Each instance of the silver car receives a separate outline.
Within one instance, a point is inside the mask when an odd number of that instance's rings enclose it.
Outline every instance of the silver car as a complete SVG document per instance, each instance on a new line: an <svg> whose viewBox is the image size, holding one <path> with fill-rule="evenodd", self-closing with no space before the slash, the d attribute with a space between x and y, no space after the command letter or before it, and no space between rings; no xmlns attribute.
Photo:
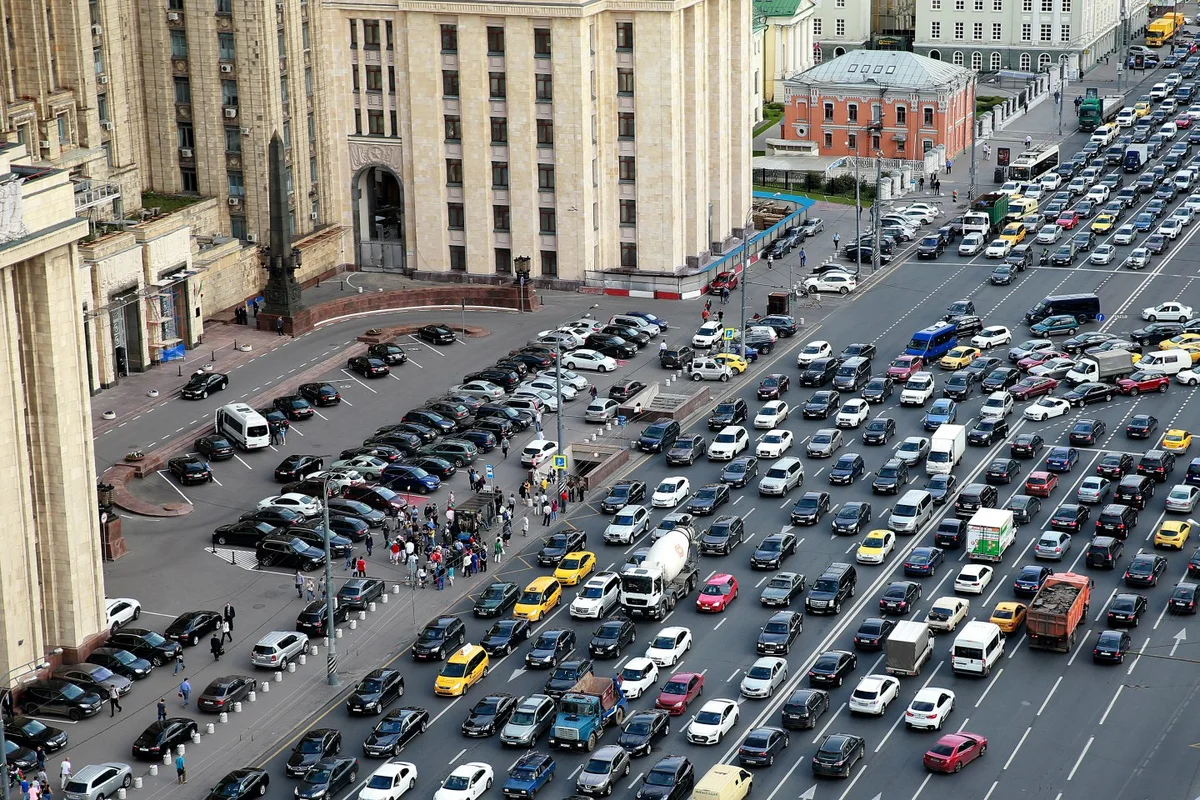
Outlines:
<svg viewBox="0 0 1200 800"><path fill-rule="evenodd" d="M740 686L740 693L747 698L769 698L773 695L775 690L786 682L788 674L788 666L785 659L772 656L764 656L757 659L742 679Z"/></svg>
<svg viewBox="0 0 1200 800"><path fill-rule="evenodd" d="M595 751L583 767L577 779L576 787L579 792L589 795L608 795L612 793L618 780L629 775L631 770L630 757L626 750L618 745L606 745Z"/></svg>
<svg viewBox="0 0 1200 800"><path fill-rule="evenodd" d="M68 781L63 794L67 800L97 800L102 797L107 798L116 797L119 788L131 788L133 781L130 764L118 762L106 762L104 763L85 766L76 772Z"/></svg>
<svg viewBox="0 0 1200 800"><path fill-rule="evenodd" d="M1200 488L1189 484L1178 484L1172 488L1166 499L1166 507L1168 511L1185 512L1192 512L1200 498Z"/></svg>
<svg viewBox="0 0 1200 800"><path fill-rule="evenodd" d="M909 466L914 466L918 464L928 455L930 448L930 441L928 437L909 436L895 449L895 457Z"/></svg>
<svg viewBox="0 0 1200 800"><path fill-rule="evenodd" d="M1062 560L1071 545L1071 535L1062 531L1044 531L1034 547L1034 556L1039 559Z"/></svg>
<svg viewBox="0 0 1200 800"><path fill-rule="evenodd" d="M1090 476L1085 478L1077 490L1076 495L1078 501L1082 503L1095 504L1108 502L1113 490L1112 482L1105 478L1097 476Z"/></svg>
<svg viewBox="0 0 1200 800"><path fill-rule="evenodd" d="M813 434L806 446L806 454L810 457L830 457L843 445L843 435L841 430L834 428L821 428Z"/></svg>
<svg viewBox="0 0 1200 800"><path fill-rule="evenodd" d="M540 735L552 726L556 712L556 706L553 699L544 694L534 694L524 698L501 731L500 737L503 744L512 746L533 747Z"/></svg>

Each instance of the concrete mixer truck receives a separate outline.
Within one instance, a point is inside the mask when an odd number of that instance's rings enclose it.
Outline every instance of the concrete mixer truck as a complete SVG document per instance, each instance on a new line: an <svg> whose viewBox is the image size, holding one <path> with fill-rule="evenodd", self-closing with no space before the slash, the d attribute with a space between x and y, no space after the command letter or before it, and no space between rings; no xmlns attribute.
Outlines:
<svg viewBox="0 0 1200 800"><path fill-rule="evenodd" d="M676 527L655 542L641 565L621 574L620 603L630 616L641 616L660 620L673 610L676 604L696 588L698 581L698 564L694 531L687 527Z"/></svg>

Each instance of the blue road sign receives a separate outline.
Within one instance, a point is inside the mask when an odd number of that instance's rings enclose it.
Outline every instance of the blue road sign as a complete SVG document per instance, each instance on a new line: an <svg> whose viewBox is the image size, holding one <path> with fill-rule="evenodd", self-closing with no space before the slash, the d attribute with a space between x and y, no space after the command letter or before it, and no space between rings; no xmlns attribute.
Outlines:
<svg viewBox="0 0 1200 800"><path fill-rule="evenodd" d="M492 464L485 464L485 477L488 481L494 479L494 472Z"/></svg>
<svg viewBox="0 0 1200 800"><path fill-rule="evenodd" d="M627 418L623 415L619 415L617 418L617 424L623 428L627 423Z"/></svg>
<svg viewBox="0 0 1200 800"><path fill-rule="evenodd" d="M1103 322L1105 319L1105 315L1102 313L1096 315L1096 321L1099 322Z"/></svg>

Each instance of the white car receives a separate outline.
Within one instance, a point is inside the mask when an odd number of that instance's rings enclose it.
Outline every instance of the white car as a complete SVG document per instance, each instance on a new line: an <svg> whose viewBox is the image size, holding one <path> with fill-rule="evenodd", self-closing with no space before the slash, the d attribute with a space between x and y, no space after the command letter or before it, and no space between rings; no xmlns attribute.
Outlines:
<svg viewBox="0 0 1200 800"><path fill-rule="evenodd" d="M1116 123L1119 127L1124 128L1132 127L1137 119L1137 115L1133 108L1125 108L1116 116Z"/></svg>
<svg viewBox="0 0 1200 800"><path fill-rule="evenodd" d="M1124 224L1119 227L1115 233L1113 238L1113 242L1118 245L1128 245L1133 244L1137 237L1137 228L1131 224Z"/></svg>
<svg viewBox="0 0 1200 800"><path fill-rule="evenodd" d="M1142 319L1150 322L1171 321L1182 323L1189 321L1194 315L1193 307L1177 302L1166 302L1153 307L1143 309L1141 315Z"/></svg>
<svg viewBox="0 0 1200 800"><path fill-rule="evenodd" d="M1182 385L1191 386L1200 385L1200 370L1192 369L1186 369L1176 373L1175 377L1176 381Z"/></svg>
<svg viewBox="0 0 1200 800"><path fill-rule="evenodd" d="M954 591L960 593L981 595L985 588L989 585L994 573L994 567L982 564L968 564L961 569L954 581Z"/></svg>
<svg viewBox="0 0 1200 800"><path fill-rule="evenodd" d="M1011 180L1004 183L997 191L1001 193L1006 194L1012 197L1020 195L1025 185L1020 181Z"/></svg>
<svg viewBox="0 0 1200 800"><path fill-rule="evenodd" d="M1038 232L1035 241L1039 244L1054 244L1058 242L1062 232L1062 228L1056 224L1046 224Z"/></svg>
<svg viewBox="0 0 1200 800"><path fill-rule="evenodd" d="M1200 497L1200 488L1189 484L1177 484L1170 491L1166 499L1166 510L1171 511L1189 513L1194 509Z"/></svg>
<svg viewBox="0 0 1200 800"><path fill-rule="evenodd" d="M692 647L692 635L689 628L678 626L662 628L654 637L646 651L645 657L660 667L674 667Z"/></svg>
<svg viewBox="0 0 1200 800"><path fill-rule="evenodd" d="M1026 188L1022 192L1023 197L1029 199L1038 200L1045 194L1045 190L1040 184L1034 183L1026 184Z"/></svg>
<svg viewBox="0 0 1200 800"><path fill-rule="evenodd" d="M358 800L396 800L415 787L418 774L417 767L412 762L390 761L381 766L371 774L358 794Z"/></svg>
<svg viewBox="0 0 1200 800"><path fill-rule="evenodd" d="M905 716L905 724L907 728L918 728L940 730L955 704L955 695L951 690L935 687L926 687L919 690L906 711Z"/></svg>
<svg viewBox="0 0 1200 800"><path fill-rule="evenodd" d="M930 221L943 214L941 207L935 204L926 202L914 202L906 206L905 210L919 210L929 215Z"/></svg>
<svg viewBox="0 0 1200 800"><path fill-rule="evenodd" d="M1096 184L1087 192L1085 199L1091 200L1098 205L1102 205L1108 201L1110 194L1109 188L1103 184Z"/></svg>
<svg viewBox="0 0 1200 800"><path fill-rule="evenodd" d="M702 324L692 338L692 342L693 347L703 349L709 349L719 344L722 340L723 336L724 325L721 321L712 320Z"/></svg>
<svg viewBox="0 0 1200 800"><path fill-rule="evenodd" d="M815 360L832 356L832 345L827 341L815 340L808 343L797 353L796 360L797 366L805 368L811 365Z"/></svg>
<svg viewBox="0 0 1200 800"><path fill-rule="evenodd" d="M788 664L784 658L765 656L757 659L743 677L739 689L742 696L748 698L769 698L773 696L776 689L786 682L788 674Z"/></svg>
<svg viewBox="0 0 1200 800"><path fill-rule="evenodd" d="M603 423L615 419L619 414L619 403L609 398L597 398L586 407L584 417L587 422Z"/></svg>
<svg viewBox="0 0 1200 800"><path fill-rule="evenodd" d="M604 373L613 371L618 367L615 359L591 349L578 349L560 357L563 366L572 370L582 369Z"/></svg>
<svg viewBox="0 0 1200 800"><path fill-rule="evenodd" d="M1014 411L1013 395L1006 391L997 391L988 395L979 411L979 419L1004 419Z"/></svg>
<svg viewBox="0 0 1200 800"><path fill-rule="evenodd" d="M688 498L691 492L689 479L681 476L673 476L662 479L652 496L652 507L657 508L673 508Z"/></svg>
<svg viewBox="0 0 1200 800"><path fill-rule="evenodd" d="M1115 246L1108 244L1102 244L1097 247L1089 257L1089 263L1096 265L1108 265L1114 260L1117 252Z"/></svg>
<svg viewBox="0 0 1200 800"><path fill-rule="evenodd" d="M1200 212L1200 192L1197 192L1188 196L1183 205L1194 212Z"/></svg>
<svg viewBox="0 0 1200 800"><path fill-rule="evenodd" d="M491 382L483 380L476 380L452 386L450 390L450 394L458 394L477 397L487 400L496 400L504 396L505 392L503 388Z"/></svg>
<svg viewBox="0 0 1200 800"><path fill-rule="evenodd" d="M355 470L368 480L377 481L389 463L383 459L368 455L362 455L351 458L336 461L331 464L331 470L337 470L345 468Z"/></svg>
<svg viewBox="0 0 1200 800"><path fill-rule="evenodd" d="M773 400L766 403L755 416L753 423L755 429L771 429L777 427L787 420L790 413L790 408L786 402L781 400Z"/></svg>
<svg viewBox="0 0 1200 800"><path fill-rule="evenodd" d="M748 447L749 443L748 431L742 426L729 425L718 432L709 446L708 453L709 460L731 460Z"/></svg>
<svg viewBox="0 0 1200 800"><path fill-rule="evenodd" d="M896 542L895 532L885 529L878 529L870 532L861 543L856 553L856 562L864 564L882 564L894 549Z"/></svg>
<svg viewBox="0 0 1200 800"><path fill-rule="evenodd" d="M634 657L624 664L620 673L622 691L627 699L632 700L639 698L649 689L657 684L659 673L657 664L649 658L641 657Z"/></svg>
<svg viewBox="0 0 1200 800"><path fill-rule="evenodd" d="M984 328L970 340L971 345L983 349L989 349L993 347L1012 343L1012 333L1006 326L996 326L989 326Z"/></svg>
<svg viewBox="0 0 1200 800"><path fill-rule="evenodd" d="M804 281L804 289L809 292L830 292L845 295L855 290L857 285L857 279L849 273L834 271L829 271L818 276L810 277Z"/></svg>
<svg viewBox="0 0 1200 800"><path fill-rule="evenodd" d="M1046 191L1055 191L1061 186L1061 177L1055 173L1051 172L1043 175L1038 178L1039 185Z"/></svg>
<svg viewBox="0 0 1200 800"><path fill-rule="evenodd" d="M1176 239L1183 230L1182 224L1176 219L1172 217L1169 217L1160 224L1157 232L1172 240Z"/></svg>
<svg viewBox="0 0 1200 800"><path fill-rule="evenodd" d="M442 785L435 793L434 800L476 800L492 787L494 780L493 768L488 764L481 762L468 762L458 766L447 776Z"/></svg>
<svg viewBox="0 0 1200 800"><path fill-rule="evenodd" d="M759 458L777 458L793 446L794 436L791 431L784 429L773 429L760 436L757 441L755 455Z"/></svg>
<svg viewBox="0 0 1200 800"><path fill-rule="evenodd" d="M106 598L105 602L106 612L106 626L110 631L114 631L139 618L141 613L141 607L140 602L132 598Z"/></svg>
<svg viewBox="0 0 1200 800"><path fill-rule="evenodd" d="M978 255L983 250L987 243L983 235L979 233L971 233L964 236L958 247L958 254L961 256L973 256Z"/></svg>
<svg viewBox="0 0 1200 800"><path fill-rule="evenodd" d="M1082 195L1085 193L1090 184L1088 180L1082 177L1074 177L1069 183L1067 189L1073 196Z"/></svg>
<svg viewBox="0 0 1200 800"><path fill-rule="evenodd" d="M610 522L603 531L602 538L607 543L631 544L637 536L649 530L649 514L645 507L635 504L630 504L622 507L615 513Z"/></svg>
<svg viewBox="0 0 1200 800"><path fill-rule="evenodd" d="M270 496L260 501L257 505L259 510L274 507L287 508L309 518L316 517L321 513L322 505L318 499L304 494L296 493L289 493L281 495Z"/></svg>
<svg viewBox="0 0 1200 800"><path fill-rule="evenodd" d="M527 386L518 386L514 392L512 399L526 399L531 398L539 402L545 411L552 413L557 413L559 409L557 396L554 392ZM502 404L511 406L511 399Z"/></svg>
<svg viewBox="0 0 1200 800"><path fill-rule="evenodd" d="M529 467L538 467L558 451L558 442L543 439L530 442L523 447L520 458L522 466Z"/></svg>
<svg viewBox="0 0 1200 800"><path fill-rule="evenodd" d="M870 405L864 400L860 398L851 398L841 406L835 419L835 425L839 428L856 428L867 420L870 414Z"/></svg>
<svg viewBox="0 0 1200 800"><path fill-rule="evenodd" d="M1043 397L1023 410L1023 418L1034 421L1042 421L1054 417L1063 416L1071 411L1071 406L1069 402L1063 399L1054 397Z"/></svg>
<svg viewBox="0 0 1200 800"><path fill-rule="evenodd" d="M1007 239L996 239L989 243L985 251L985 258L994 259L1004 258L1008 256L1013 246L1011 241Z"/></svg>
<svg viewBox="0 0 1200 800"><path fill-rule="evenodd" d="M587 391L591 385L587 379L580 375L564 367L555 368L551 367L537 373L538 377L547 378L551 380L558 380L557 376L561 376L562 382L576 390L577 393Z"/></svg>
<svg viewBox="0 0 1200 800"><path fill-rule="evenodd" d="M970 604L966 599L952 596L946 596L935 599L927 615L926 622L932 630L943 632L953 632L959 623L963 621L969 612Z"/></svg>
<svg viewBox="0 0 1200 800"><path fill-rule="evenodd" d="M920 371L913 374L906 382L901 391L899 400L901 406L923 406L933 397L936 382L932 372Z"/></svg>
<svg viewBox="0 0 1200 800"><path fill-rule="evenodd" d="M720 743L724 736L736 726L739 716L739 707L736 701L725 699L715 699L706 702L688 724L686 731L686 738L690 743L702 745L715 745Z"/></svg>
<svg viewBox="0 0 1200 800"><path fill-rule="evenodd" d="M1171 217L1179 221L1181 225L1185 226L1190 225L1195 215L1195 211L1191 208L1185 205L1180 205L1171 212Z"/></svg>
<svg viewBox="0 0 1200 800"><path fill-rule="evenodd" d="M620 585L619 576L611 572L600 572L590 577L579 591L569 607L569 616L578 619L599 619L618 606Z"/></svg>
<svg viewBox="0 0 1200 800"><path fill-rule="evenodd" d="M533 388L548 392L552 395L556 395L560 393L564 401L573 401L578 395L578 391L564 381L561 386L552 378L538 376L538 377L528 380L521 384L518 388Z"/></svg>
<svg viewBox="0 0 1200 800"><path fill-rule="evenodd" d="M866 714L881 716L885 713L888 705L898 697L900 685L899 679L889 675L871 674L861 679L851 695L848 705L848 709L851 713Z"/></svg>
<svg viewBox="0 0 1200 800"><path fill-rule="evenodd" d="M338 467L332 466L328 469L308 474L308 478L320 482L327 482L332 493L337 494L351 486L355 486L365 483L367 479L360 471L354 468L343 466Z"/></svg>
<svg viewBox="0 0 1200 800"><path fill-rule="evenodd" d="M1052 376L1060 370L1064 370L1069 371L1075 368L1077 364L1075 360L1068 358L1053 358L1040 365L1033 367L1029 370L1028 374L1032 376Z"/></svg>

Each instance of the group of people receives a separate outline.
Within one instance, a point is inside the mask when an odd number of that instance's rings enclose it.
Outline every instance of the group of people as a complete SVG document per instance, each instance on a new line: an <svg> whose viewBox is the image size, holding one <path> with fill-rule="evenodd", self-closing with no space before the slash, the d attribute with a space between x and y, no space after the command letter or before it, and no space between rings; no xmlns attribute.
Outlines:
<svg viewBox="0 0 1200 800"><path fill-rule="evenodd" d="M28 775L15 764L8 763L8 785L9 795L14 788L20 787L22 800L52 800L55 794L46 771L46 755L43 747L39 746L36 749L36 773ZM72 773L69 758L64 757L63 761L60 767L60 789L65 791L69 779Z"/></svg>

